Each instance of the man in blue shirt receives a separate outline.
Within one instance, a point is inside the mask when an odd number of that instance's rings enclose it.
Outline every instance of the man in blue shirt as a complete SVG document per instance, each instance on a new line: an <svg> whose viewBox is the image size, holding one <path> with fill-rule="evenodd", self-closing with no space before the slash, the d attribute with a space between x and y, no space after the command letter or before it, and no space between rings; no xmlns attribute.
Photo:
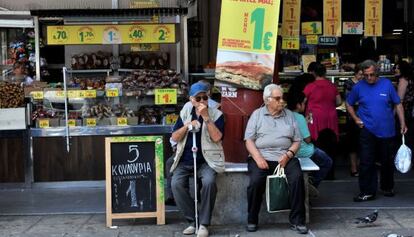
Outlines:
<svg viewBox="0 0 414 237"><path fill-rule="evenodd" d="M405 123L403 108L399 97L390 80L383 78L379 78L377 74L378 70L376 63L371 60L367 60L360 64L364 74L364 80L359 81L353 88L347 98L347 109L354 122L360 127L360 167L359 178L360 194L353 198L355 202L367 201L375 199L378 183L375 162L377 156L381 162L381 172L380 187L384 195L390 197L394 196L394 157L395 153L394 146L395 131L394 110L396 111L401 125L401 133L404 134L407 130ZM354 107L358 102L358 112L356 113Z"/></svg>

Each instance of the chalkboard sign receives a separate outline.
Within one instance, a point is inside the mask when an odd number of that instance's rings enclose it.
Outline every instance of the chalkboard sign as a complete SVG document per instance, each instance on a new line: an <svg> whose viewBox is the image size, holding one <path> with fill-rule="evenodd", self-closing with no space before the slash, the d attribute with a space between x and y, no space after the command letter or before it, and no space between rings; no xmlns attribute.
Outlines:
<svg viewBox="0 0 414 237"><path fill-rule="evenodd" d="M165 224L163 161L163 138L160 136L133 136L131 137L109 137L105 139L106 161L106 202L107 224L108 227L112 226L112 219L137 218L142 218L157 217L157 224Z"/></svg>

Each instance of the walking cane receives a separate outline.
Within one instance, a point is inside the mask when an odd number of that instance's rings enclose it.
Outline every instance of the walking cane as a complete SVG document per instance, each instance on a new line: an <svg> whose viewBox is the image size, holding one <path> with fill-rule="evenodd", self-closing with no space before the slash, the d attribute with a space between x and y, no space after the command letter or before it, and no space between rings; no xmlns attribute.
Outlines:
<svg viewBox="0 0 414 237"><path fill-rule="evenodd" d="M194 173L194 196L195 216L195 228L196 228L195 232L197 235L198 231L198 208L197 181L197 166L196 162L197 154L198 149L196 145L196 132L200 131L198 130L200 129L190 124L189 129L190 133L191 131L193 135L193 144L192 149L193 155Z"/></svg>

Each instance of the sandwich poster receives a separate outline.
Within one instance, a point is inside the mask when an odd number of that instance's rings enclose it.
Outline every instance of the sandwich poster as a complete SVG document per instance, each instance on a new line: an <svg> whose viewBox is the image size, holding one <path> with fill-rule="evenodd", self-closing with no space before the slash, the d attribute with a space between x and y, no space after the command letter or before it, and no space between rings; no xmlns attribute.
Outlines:
<svg viewBox="0 0 414 237"><path fill-rule="evenodd" d="M280 0L222 0L218 49L216 67L216 79L240 87L259 90L271 82L273 77L276 46L277 39L280 4Z"/></svg>

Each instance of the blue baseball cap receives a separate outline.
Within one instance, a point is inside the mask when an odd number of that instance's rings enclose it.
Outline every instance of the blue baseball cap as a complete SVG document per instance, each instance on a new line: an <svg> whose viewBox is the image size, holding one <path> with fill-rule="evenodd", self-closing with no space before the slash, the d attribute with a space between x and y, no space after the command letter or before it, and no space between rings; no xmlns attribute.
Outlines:
<svg viewBox="0 0 414 237"><path fill-rule="evenodd" d="M205 83L199 82L192 84L189 92L190 97L191 96L195 96L200 93L204 92L207 93L209 88L208 87Z"/></svg>

